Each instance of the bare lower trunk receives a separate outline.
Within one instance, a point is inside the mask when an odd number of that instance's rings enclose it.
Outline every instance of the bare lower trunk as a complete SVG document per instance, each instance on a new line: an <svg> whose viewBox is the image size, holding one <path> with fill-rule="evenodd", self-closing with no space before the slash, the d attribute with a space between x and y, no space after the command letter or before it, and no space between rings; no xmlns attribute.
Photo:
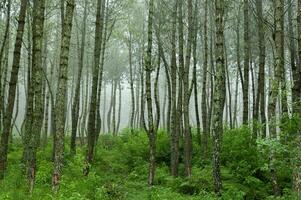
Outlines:
<svg viewBox="0 0 301 200"><path fill-rule="evenodd" d="M121 104L122 96L122 89L120 80L118 86L119 93L118 98L119 96L118 105L118 115L117 119L116 132L117 133L119 132L121 117L121 112L122 102Z"/></svg>

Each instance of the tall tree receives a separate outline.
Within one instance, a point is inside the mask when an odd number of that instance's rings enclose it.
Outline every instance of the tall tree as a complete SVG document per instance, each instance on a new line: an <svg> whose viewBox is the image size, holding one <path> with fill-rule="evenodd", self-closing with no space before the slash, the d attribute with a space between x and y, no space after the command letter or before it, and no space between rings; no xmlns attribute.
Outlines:
<svg viewBox="0 0 301 200"><path fill-rule="evenodd" d="M177 109L177 101L176 97L177 93L177 73L176 52L176 36L177 18L178 0L174 0L173 3L174 3L173 7L172 18L172 27L171 44L172 48L171 57L171 66L170 64L171 72L170 74L171 78L171 120L170 127L171 133L170 131L171 141L171 175L176 176L174 177L178 176L179 153L179 132L177 128L177 122L178 118Z"/></svg>
<svg viewBox="0 0 301 200"><path fill-rule="evenodd" d="M82 25L81 38L81 44L79 50L78 70L77 80L76 82L75 93L72 108L72 131L70 149L71 153L74 154L76 153L76 141L77 129L79 118L80 97L81 82L82 78L82 74L84 62L85 45L86 39L86 31L87 11L87 4L88 4L87 0L85 0L84 7L84 13Z"/></svg>
<svg viewBox="0 0 301 200"><path fill-rule="evenodd" d="M67 102L66 96L67 92L68 72L69 49L70 47L71 34L73 22L73 16L75 5L75 0L66 0L66 10L64 14L63 25L62 29L61 42L60 62L59 67L59 77L58 81L55 108L55 136L54 163L54 167L52 181L54 191L57 191L59 186L61 174L62 174L62 169L64 157L64 147L65 131L65 127Z"/></svg>
<svg viewBox="0 0 301 200"><path fill-rule="evenodd" d="M4 91L2 91L2 88L5 88L1 85L5 85L5 81L4 83L2 83L3 65L3 58L5 51L5 47L7 47L7 42L8 44L10 26L11 10L11 0L8 0L7 5L7 10L6 21L4 37L2 41L0 52L0 131L2 131L2 122L3 122L2 118L4 114L3 112L4 110L4 105L3 96Z"/></svg>
<svg viewBox="0 0 301 200"><path fill-rule="evenodd" d="M6 109L4 114L3 133L1 134L0 149L0 179L4 179L4 174L6 167L8 148L8 143L9 137L11 133L11 128L12 116L15 102L16 90L17 83L20 64L21 53L22 41L24 30L26 14L27 7L28 1L26 0L22 0L20 6L20 10L18 20L17 32L13 56L13 61L10 79L9 84L8 101Z"/></svg>
<svg viewBox="0 0 301 200"><path fill-rule="evenodd" d="M148 28L147 35L147 45L145 61L145 89L146 101L147 107L148 127L146 127L146 131L148 135L149 141L149 166L148 179L148 183L150 186L153 185L154 181L156 165L156 145L157 131L155 127L153 116L152 97L152 93L151 74L153 70L152 63L152 57L153 41L152 36L153 38L153 28L154 6L154 0L149 0L148 21L147 30Z"/></svg>
<svg viewBox="0 0 301 200"><path fill-rule="evenodd" d="M256 8L258 17L257 21L258 27L258 34L259 54L259 72L258 81L257 96L255 110L255 120L259 121L259 115L261 118L261 124L265 124L266 119L265 118L265 97L264 93L265 83L265 50L266 52L265 46L265 42L264 23L262 7L262 1L260 0L256 0ZM265 128L263 128L262 132L263 138L264 136L265 138L266 134Z"/></svg>
<svg viewBox="0 0 301 200"><path fill-rule="evenodd" d="M202 92L202 124L203 128L202 147L201 145L203 155L205 159L207 156L207 151L209 132L210 132L209 129L208 124L209 120L208 118L207 103L206 99L207 100L207 79L208 59L208 12L208 0L206 0L205 3L205 7L204 26L204 53L203 72Z"/></svg>
<svg viewBox="0 0 301 200"><path fill-rule="evenodd" d="M30 191L32 191L34 185L36 170L36 154L40 139L40 134L42 129L44 108L44 101L42 92L43 88L43 58L42 54L43 38L44 22L45 0L35 0L33 6L32 40L33 41L32 50L32 63L31 80L31 84L29 85L28 92L29 98L33 101L29 102L33 105L28 106L32 109L29 111L28 109L28 117L26 123L26 127L24 145L24 157L27 170L27 175L30 185Z"/></svg>
<svg viewBox="0 0 301 200"><path fill-rule="evenodd" d="M290 42L291 48L290 46L291 52L291 63L293 75L293 91L292 89L293 111L294 113L299 114L301 113L301 79L301 60L300 62L301 56L301 35L300 37L301 29L301 1L299 0L298 0L298 4L297 21L297 31L298 35L297 39L298 43L298 50L297 55L299 59L297 63L293 61L296 60L294 50L294 43L293 39L294 39L293 31L294 30L290 30ZM292 29L292 23L290 19L289 22L289 26ZM291 15L291 8L289 8L289 15Z"/></svg>
<svg viewBox="0 0 301 200"><path fill-rule="evenodd" d="M301 60L300 62L301 56L301 0L298 0L298 9L297 20L298 26L297 24L298 30L298 55L299 59L298 66L296 71L298 74L298 81L296 81L294 87L298 88L294 90L296 90L296 91L293 95L297 96L298 97L293 97L294 101L294 108L293 112L298 116L300 117L301 115L301 104L300 100L301 84L301 80L300 76L301 72ZM294 167L293 178L293 188L296 195L297 199L301 199L301 136L300 132L299 132L296 139L296 151Z"/></svg>
<svg viewBox="0 0 301 200"><path fill-rule="evenodd" d="M99 78L99 71L100 57L102 42L103 24L104 22L103 17L104 19L104 14L105 0L98 0L97 2L96 17L95 38L94 54L93 69L92 90L90 102L90 106L88 122L88 142L86 158L86 165L84 170L84 174L88 176L89 170L89 166L93 160L93 156L96 136L96 123L97 93L97 89Z"/></svg>
<svg viewBox="0 0 301 200"><path fill-rule="evenodd" d="M192 0L188 0L188 33L186 45L186 54L183 78L184 99L183 106L184 128L184 154L185 174L187 177L191 176L192 160L192 136L190 131L189 112L190 93L189 84L189 72L191 59L192 47L194 33L193 6Z"/></svg>
<svg viewBox="0 0 301 200"><path fill-rule="evenodd" d="M135 102L134 85L133 69L132 54L132 33L130 29L129 31L128 47L129 53L129 63L130 77L130 81L131 99L131 109L129 125L132 132L134 122L135 106Z"/></svg>
<svg viewBox="0 0 301 200"><path fill-rule="evenodd" d="M214 184L215 192L220 196L221 194L222 184L220 168L220 159L221 141L221 137L223 133L223 114L225 99L226 92L225 81L225 76L224 43L224 8L225 4L224 0L215 0L215 12L216 34L216 64L215 81L213 101L213 128L212 126L213 132L213 172Z"/></svg>
<svg viewBox="0 0 301 200"><path fill-rule="evenodd" d="M284 31L284 23L283 19L284 15L284 0L276 0L274 3L274 26L275 30L274 34L275 50L274 65L275 75L274 79L270 82L270 97L271 99L269 105L269 128L270 138L277 139L276 121L277 111L277 105L283 104L282 97L283 93L282 93L281 89L283 89L282 84L285 84L282 82L284 71L284 39L283 35ZM271 178L273 190L275 196L280 196L280 191L275 163L275 152L271 151L270 156L270 166ZM278 104L277 103L278 100Z"/></svg>
<svg viewBox="0 0 301 200"><path fill-rule="evenodd" d="M249 30L249 0L244 0L244 5L243 3L244 11L244 68L243 87L243 123L246 124L247 124L248 120L249 102L248 94L249 96L249 76L250 52L249 48L250 43Z"/></svg>

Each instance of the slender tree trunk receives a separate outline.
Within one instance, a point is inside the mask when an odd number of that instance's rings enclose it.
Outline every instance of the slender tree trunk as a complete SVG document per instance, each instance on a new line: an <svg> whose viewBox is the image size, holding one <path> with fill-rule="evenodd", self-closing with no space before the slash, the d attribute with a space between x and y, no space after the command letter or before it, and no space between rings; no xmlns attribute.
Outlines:
<svg viewBox="0 0 301 200"><path fill-rule="evenodd" d="M41 140L40 142L42 147L45 148L47 144L48 131L49 123L48 125L49 113L49 105L50 91L48 87L47 80L48 64L47 66L48 59L47 61L48 52L48 48L47 41L48 43L48 38L46 33L44 33L43 43L44 41L43 48L43 65L42 72L43 92L43 124L41 130ZM44 11L47 12L47 10Z"/></svg>
<svg viewBox="0 0 301 200"><path fill-rule="evenodd" d="M114 89L115 85L114 87L114 83L112 80L111 89L111 93L110 97L111 99L109 109L107 115L107 123L108 131L110 134L111 130L111 116L113 104L113 99Z"/></svg>
<svg viewBox="0 0 301 200"><path fill-rule="evenodd" d="M144 69L143 64L144 66L143 60L144 59L140 58L141 60L140 66L141 64L140 69L140 77L141 85L140 102L141 100L140 105L140 128L144 129L146 128L144 115L145 107L145 82L144 78L145 76ZM144 52L144 47L143 50Z"/></svg>
<svg viewBox="0 0 301 200"><path fill-rule="evenodd" d="M203 131L202 146L201 146L204 159L206 159L208 155L207 156L208 150L208 139L210 132L208 125L209 119L208 118L207 101L206 103L207 95L207 90L206 92L207 84L207 80L208 60L208 25L207 27L208 19L208 0L206 0L205 3L205 8L204 27L204 55L203 72L202 91L202 106L201 104L202 110L202 121Z"/></svg>
<svg viewBox="0 0 301 200"><path fill-rule="evenodd" d="M112 100L112 113L113 111L112 118L112 125L111 123L112 128L112 132L113 136L116 136L116 99L117 83L118 85L117 80L114 80L114 90Z"/></svg>
<svg viewBox="0 0 301 200"><path fill-rule="evenodd" d="M296 114L301 113L301 60L301 52L300 48L301 44L301 35L300 37L301 29L301 1L299 0L298 1L298 13L297 18L298 36L297 41L298 39L298 51L296 54L296 50L294 38L295 38L294 33L292 21L293 21L292 16L292 7L291 5L288 10L288 14L289 20L288 18L289 34L290 41L289 39L291 65L293 76L292 100L293 104L293 113ZM288 0L288 1L289 6L292 2L292 0ZM299 62L296 57L297 55L299 58Z"/></svg>
<svg viewBox="0 0 301 200"><path fill-rule="evenodd" d="M272 124L271 122L276 122L277 109L276 108L277 104L277 100L279 97L278 106L282 99L281 95L282 81L284 70L283 72L284 66L284 36L283 38L284 24L283 18L284 12L284 0L277 0L274 2L275 20L275 56L274 60L275 66L275 78L271 82L270 88L271 88L270 95L269 116L270 137L275 139L277 138L276 127L276 123ZM278 183L278 179L277 172L275 164L275 158L273 150L270 154L270 168L273 190L275 196L279 196L281 193Z"/></svg>
<svg viewBox="0 0 301 200"><path fill-rule="evenodd" d="M101 57L100 64L98 79L98 91L96 109L97 113L96 114L96 128L95 145L97 144L99 136L101 129L101 114L100 105L102 88L103 80L103 71L105 59L106 45L106 43L108 39L110 36L107 38L108 25L108 18L107 9L109 1L108 0L104 0L103 3L102 7L103 23L102 28L104 33L103 33ZM113 26L115 22L113 22L112 28Z"/></svg>
<svg viewBox="0 0 301 200"><path fill-rule="evenodd" d="M104 82L104 89L103 102L103 106L102 121L102 129L103 133L106 133L106 129L105 125L106 119L106 109L107 97L106 90L107 92L106 87L106 82Z"/></svg>
<svg viewBox="0 0 301 200"><path fill-rule="evenodd" d="M95 37L94 55L93 68L93 72L92 87L90 103L89 115L88 124L88 140L86 158L86 162L84 168L84 175L88 175L89 173L89 165L92 163L93 159L94 150L96 135L96 127L97 123L96 121L97 103L97 89L99 78L99 72L100 56L102 44L103 21L104 13L105 0L98 0L97 3Z"/></svg>
<svg viewBox="0 0 301 200"><path fill-rule="evenodd" d="M119 79L118 86L119 93L118 98L119 96L118 103L118 115L117 119L116 132L118 134L120 126L121 117L121 113L122 103L121 104L122 98L122 89L121 82Z"/></svg>
<svg viewBox="0 0 301 200"><path fill-rule="evenodd" d="M226 105L227 103L228 105L226 108L226 110L230 111L229 112L227 116L226 114L227 118L229 115L229 125L231 129L233 128L233 124L232 111L232 103L231 86L229 74L228 60L227 56L228 56L227 52L226 41L224 37L224 47L225 61L226 69L225 67L225 72L227 87L227 93L228 101L226 101Z"/></svg>
<svg viewBox="0 0 301 200"><path fill-rule="evenodd" d="M259 72L258 81L257 96L255 110L255 120L259 121L259 115L261 118L261 123L264 125L262 131L262 137L265 138L266 136L265 124L266 120L265 113L265 94L264 96L265 87L265 39L263 15L262 6L262 1L260 0L256 0L256 6L258 18L258 34L259 54Z"/></svg>
<svg viewBox="0 0 301 200"><path fill-rule="evenodd" d="M249 2L248 0L244 0L244 6L243 4L244 10L244 65L243 84L243 123L246 124L248 123L248 113L249 97L248 99L249 91L249 59L250 61L249 54L249 47L250 43L249 32Z"/></svg>
<svg viewBox="0 0 301 200"><path fill-rule="evenodd" d="M85 0L84 11L83 21L82 23L83 25L81 35L81 44L79 56L78 70L78 74L76 82L75 93L72 108L72 131L71 136L70 151L72 155L76 154L76 142L77 128L79 119L80 97L80 92L82 75L82 71L84 63L85 44L86 38L86 31L87 11L87 0Z"/></svg>
<svg viewBox="0 0 301 200"><path fill-rule="evenodd" d="M141 82L140 84L139 76L135 75L137 76L136 83L136 109L134 120L135 124L134 126L135 128L139 128L139 121L140 117L139 119L140 105L140 88ZM139 74L139 73L140 72L136 73ZM138 72L138 69L137 70Z"/></svg>
<svg viewBox="0 0 301 200"><path fill-rule="evenodd" d="M167 130L166 117L166 111L167 95L167 84L165 81L164 86L164 95L163 99L162 112L162 125L163 129ZM168 133L170 133L169 130Z"/></svg>
<svg viewBox="0 0 301 200"><path fill-rule="evenodd" d="M298 25L298 54L299 60L297 69L295 70L298 75L295 77L293 98L294 107L293 108L293 113L300 117L301 115L301 104L300 100L301 90L301 42L301 0L298 0L298 19L297 17ZM296 195L296 199L300 199L301 197L301 137L300 130L296 139L296 151L293 175L293 188Z"/></svg>
<svg viewBox="0 0 301 200"><path fill-rule="evenodd" d="M50 108L49 103L49 91L46 91L45 109L44 124L44 131L42 141L42 146L45 148L47 145L48 134L49 124L49 106Z"/></svg>
<svg viewBox="0 0 301 200"><path fill-rule="evenodd" d="M7 5L7 12L5 30L4 37L2 43L2 45L0 51L0 130L2 133L2 118L4 114L4 102L3 97L5 90L2 90L2 85L5 85L5 82L2 83L2 79L3 69L2 65L3 63L3 58L5 51L4 51L7 46L7 45L9 38L10 22L11 14L11 0L8 0Z"/></svg>
<svg viewBox="0 0 301 200"><path fill-rule="evenodd" d="M190 177L192 172L191 173L192 167L192 136L190 131L189 112L189 80L189 73L191 57L192 49L192 45L194 32L193 11L193 5L192 0L188 0L188 34L186 48L186 56L184 70L183 82L184 94L183 110L184 124L184 153L185 175L189 177Z"/></svg>
<svg viewBox="0 0 301 200"><path fill-rule="evenodd" d="M158 58L158 64L157 68L155 81L154 86L154 95L156 110L155 128L157 130L158 130L160 122L161 115L159 114L161 114L160 107L160 103L159 88L158 90L159 84L159 79L161 63L161 59L159 55Z"/></svg>
<svg viewBox="0 0 301 200"><path fill-rule="evenodd" d="M33 38L32 67L32 82L31 87L33 88L28 88L28 91L31 90L34 92L32 94L34 99L33 104L33 112L29 119L32 124L31 132L25 134L29 134L29 144L24 144L29 146L23 150L28 150L28 156L26 161L27 167L27 174L30 185L30 190L32 193L35 180L36 168L36 154L40 139L40 134L42 129L44 108L43 99L43 63L43 57L42 53L43 41L44 19L45 5L45 0L35 1L33 11L33 23L32 28Z"/></svg>
<svg viewBox="0 0 301 200"><path fill-rule="evenodd" d="M197 137L198 143L201 147L202 146L201 141L201 128L199 112L198 92L198 88L197 71L197 47L198 25L197 21L198 7L198 3L199 2L195 1L194 16L194 26L193 45L193 53L192 51L193 59L193 86L192 86L194 90L194 99L195 113L197 129ZM205 75L207 79L207 63L206 65L206 71ZM204 72L203 70L203 74L204 76ZM205 66L204 69L205 71ZM205 91L206 93L206 88Z"/></svg>
<svg viewBox="0 0 301 200"><path fill-rule="evenodd" d="M66 110L67 104L66 100L68 76L68 71L69 49L70 45L73 16L75 5L74 0L66 0L66 11L63 23L63 26L61 42L60 65L59 68L59 78L57 87L57 91L55 107L55 140L54 163L54 167L52 181L53 186L53 190L56 192L58 189L62 172L63 163L64 157L64 148L65 130Z"/></svg>
<svg viewBox="0 0 301 200"><path fill-rule="evenodd" d="M239 75L239 70L237 67L236 73L236 77L235 92L234 108L233 120L235 121L233 121L234 125L234 128L237 128L238 127L237 114L238 96L238 91Z"/></svg>
<svg viewBox="0 0 301 200"><path fill-rule="evenodd" d="M174 4L172 22L172 36L171 43L172 47L171 60L171 96L169 96L169 97L171 101L171 120L170 127L171 145L170 143L171 149L171 175L175 177L179 176L178 175L179 155L179 131L177 128L177 121L178 117L177 108L177 101L176 97L177 93L177 73L176 52L176 33L177 17L177 13L179 0L174 0L173 2Z"/></svg>
<svg viewBox="0 0 301 200"><path fill-rule="evenodd" d="M153 39L152 41L153 33L153 28L154 6L154 0L150 0L149 3L148 17L148 21L147 44L147 48L145 60L145 70L146 74L145 81L145 86L147 109L148 122L148 126L146 129L147 135L148 133L149 143L149 165L148 182L149 186L152 186L154 182L155 173L156 165L156 143L157 131L154 124L153 114L152 99L151 73L153 69L152 66L152 61L151 56L152 58Z"/></svg>
<svg viewBox="0 0 301 200"><path fill-rule="evenodd" d="M22 0L21 2L19 15L18 20L18 24L16 38L15 46L13 56L13 62L10 79L9 84L8 102L5 113L4 114L3 133L1 134L0 147L0 180L4 178L4 174L6 167L8 148L8 142L10 134L12 117L15 101L16 89L20 64L21 53L22 41L24 29L25 21L27 6L28 3L27 0Z"/></svg>
<svg viewBox="0 0 301 200"><path fill-rule="evenodd" d="M221 141L221 137L223 133L223 111L226 91L225 82L224 77L225 79L224 46L224 42L223 44L224 38L224 0L215 0L215 5L216 9L215 13L216 29L216 70L214 91L213 104L213 164L213 170L214 188L217 195L219 196L221 195L222 185L221 175L220 168L220 159Z"/></svg>
<svg viewBox="0 0 301 200"><path fill-rule="evenodd" d="M132 55L132 35L130 30L129 32L129 38L128 45L129 55L129 59L130 77L130 81L131 99L131 105L130 120L129 125L132 133L133 129L134 118L135 108L135 101L134 84L133 76Z"/></svg>
<svg viewBox="0 0 301 200"><path fill-rule="evenodd" d="M16 92L16 96L17 94L15 102L14 116L12 121L11 128L10 126L11 130L10 138L9 140L10 144L13 144L13 132L15 127L17 131L18 131L17 127L16 122L19 112L19 102L20 96L19 89L19 85L17 85Z"/></svg>
<svg viewBox="0 0 301 200"><path fill-rule="evenodd" d="M178 109L177 121L178 137L182 137L183 135L183 81L185 64L184 61L184 44L183 17L183 2L180 0L178 0L178 26L178 46L179 50L178 57L179 61L178 78L178 94L177 111Z"/></svg>

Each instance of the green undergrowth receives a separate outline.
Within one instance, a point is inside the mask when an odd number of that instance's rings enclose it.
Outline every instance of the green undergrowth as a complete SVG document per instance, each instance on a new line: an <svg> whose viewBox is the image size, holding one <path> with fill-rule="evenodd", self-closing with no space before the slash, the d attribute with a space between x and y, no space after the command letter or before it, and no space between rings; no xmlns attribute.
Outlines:
<svg viewBox="0 0 301 200"><path fill-rule="evenodd" d="M291 150L292 146L288 139L286 143L280 141L262 140L252 141L249 128L244 127L228 131L224 132L221 157L221 171L223 183L223 197L217 198L214 193L211 162L211 158L204 159L200 154L201 150L197 142L197 137L193 133L193 175L189 178L184 178L183 154L180 155L179 178L174 178L169 175L170 152L169 135L163 131L159 131L157 143L157 167L154 187L148 187L147 183L148 165L148 138L144 132L138 130L130 131L126 129L117 137L109 135L101 135L96 149L94 162L91 168L90 174L86 177L82 175L85 151L85 147L78 147L76 156L70 156L68 146L70 140L66 138L65 160L63 174L60 184L60 188L58 194L53 194L51 184L52 166L52 144L50 140L46 149L40 149L38 153L38 166L34 191L29 195L26 178L21 172L22 144L16 140L10 148L8 159L8 168L4 180L0 182L0 199L22 200L27 199L70 199L79 200L84 199L117 200L206 200L223 199L227 200L278 199L293 199L291 192L291 179L292 169L290 161L292 156ZM273 194L268 166L269 162L268 153L273 148L276 158L275 163L282 193L281 197L275 198ZM291 126L289 131L283 133L288 137L295 132ZM180 150L183 152L182 143Z"/></svg>

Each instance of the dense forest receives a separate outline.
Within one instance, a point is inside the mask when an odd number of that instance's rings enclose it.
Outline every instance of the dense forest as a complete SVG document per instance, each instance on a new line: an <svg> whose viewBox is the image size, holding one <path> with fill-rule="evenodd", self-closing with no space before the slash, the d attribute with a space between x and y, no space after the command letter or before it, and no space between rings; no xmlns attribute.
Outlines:
<svg viewBox="0 0 301 200"><path fill-rule="evenodd" d="M301 200L301 0L0 0L0 198L13 200L38 199L163 200L172 198L176 200L212 200L217 199L240 200Z"/></svg>

